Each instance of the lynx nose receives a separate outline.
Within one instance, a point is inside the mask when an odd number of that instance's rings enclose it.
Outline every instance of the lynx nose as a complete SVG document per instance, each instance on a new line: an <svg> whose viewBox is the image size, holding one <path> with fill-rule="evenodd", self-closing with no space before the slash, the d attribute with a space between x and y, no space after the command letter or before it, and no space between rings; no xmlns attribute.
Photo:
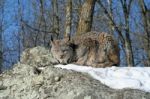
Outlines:
<svg viewBox="0 0 150 99"><path fill-rule="evenodd" d="M64 55L60 55L60 59L63 59L64 57Z"/></svg>

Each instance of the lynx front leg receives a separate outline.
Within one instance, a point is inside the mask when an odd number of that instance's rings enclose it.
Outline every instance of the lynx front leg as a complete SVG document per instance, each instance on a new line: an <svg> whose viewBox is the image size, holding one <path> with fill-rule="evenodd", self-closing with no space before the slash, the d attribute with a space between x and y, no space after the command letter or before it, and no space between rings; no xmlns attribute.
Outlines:
<svg viewBox="0 0 150 99"><path fill-rule="evenodd" d="M81 65L86 65L87 59L88 58L87 55L85 55L81 57L77 60L76 64Z"/></svg>
<svg viewBox="0 0 150 99"><path fill-rule="evenodd" d="M81 57L80 60L79 58L77 62L75 62L75 64L80 65L84 65L85 64L83 59Z"/></svg>
<svg viewBox="0 0 150 99"><path fill-rule="evenodd" d="M93 67L100 68L111 67L112 66L116 66L118 65L112 62L104 62L102 63L95 63L94 62Z"/></svg>

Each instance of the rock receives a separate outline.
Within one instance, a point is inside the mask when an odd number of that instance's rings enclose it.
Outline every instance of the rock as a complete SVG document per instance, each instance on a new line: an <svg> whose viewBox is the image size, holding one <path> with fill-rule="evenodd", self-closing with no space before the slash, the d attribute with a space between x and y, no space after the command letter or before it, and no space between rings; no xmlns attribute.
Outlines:
<svg viewBox="0 0 150 99"><path fill-rule="evenodd" d="M57 76L53 79L57 82L60 81L60 77Z"/></svg>
<svg viewBox="0 0 150 99"><path fill-rule="evenodd" d="M119 90L112 89L104 85L98 81L90 77L88 74L76 72L74 71L57 68L56 68L52 65L48 59L52 59L52 56L51 56L49 51L44 48L40 47L34 47L36 48L29 49L25 51L22 55L22 57L21 61L16 64L12 70L3 72L0 76L0 99L150 99L150 93L145 92L143 91L131 89L127 89ZM48 61L49 62L44 62L43 58L41 57L45 57L46 61ZM38 63L37 61L36 59L38 59ZM40 64L40 66L38 65L36 64ZM42 69L41 65L43 65Z"/></svg>
<svg viewBox="0 0 150 99"><path fill-rule="evenodd" d="M50 65L49 66L51 65L52 67L53 65L52 66L51 63L55 63L56 60L55 60L50 52L50 50L43 47L38 46L38 47L33 48L31 49L29 48L27 49L22 53L20 63L26 64L37 67L42 67Z"/></svg>

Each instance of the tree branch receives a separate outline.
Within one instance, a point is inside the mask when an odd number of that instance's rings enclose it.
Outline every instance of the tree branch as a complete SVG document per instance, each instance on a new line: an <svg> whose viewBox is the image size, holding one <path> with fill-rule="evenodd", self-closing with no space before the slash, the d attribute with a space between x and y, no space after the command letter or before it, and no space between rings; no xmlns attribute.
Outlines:
<svg viewBox="0 0 150 99"><path fill-rule="evenodd" d="M111 21L113 26L118 33L121 41L124 45L124 43L125 41L120 29L118 27L109 13L100 0L97 0L98 4L103 8L104 12L110 20Z"/></svg>
<svg viewBox="0 0 150 99"><path fill-rule="evenodd" d="M22 22L26 27L27 27L35 31L48 33L53 34L54 34L54 31L53 30L47 31L38 29L33 27L28 24L27 25L27 21L26 23L23 19ZM55 34L56 34L56 33L55 32ZM58 34L57 33L57 35L58 35Z"/></svg>

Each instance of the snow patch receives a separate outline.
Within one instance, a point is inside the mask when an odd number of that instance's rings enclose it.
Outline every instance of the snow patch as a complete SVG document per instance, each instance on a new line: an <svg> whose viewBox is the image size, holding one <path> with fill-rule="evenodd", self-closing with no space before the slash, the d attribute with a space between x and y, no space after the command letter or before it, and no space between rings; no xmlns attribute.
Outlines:
<svg viewBox="0 0 150 99"><path fill-rule="evenodd" d="M143 90L143 91L150 92L150 68L148 67L114 67L100 68L96 68L85 66L81 66L73 64L63 65L59 64L54 66L59 68L73 70L78 72L82 72L90 74L93 78L98 80L102 83L112 88L116 89L120 89L127 88Z"/></svg>

